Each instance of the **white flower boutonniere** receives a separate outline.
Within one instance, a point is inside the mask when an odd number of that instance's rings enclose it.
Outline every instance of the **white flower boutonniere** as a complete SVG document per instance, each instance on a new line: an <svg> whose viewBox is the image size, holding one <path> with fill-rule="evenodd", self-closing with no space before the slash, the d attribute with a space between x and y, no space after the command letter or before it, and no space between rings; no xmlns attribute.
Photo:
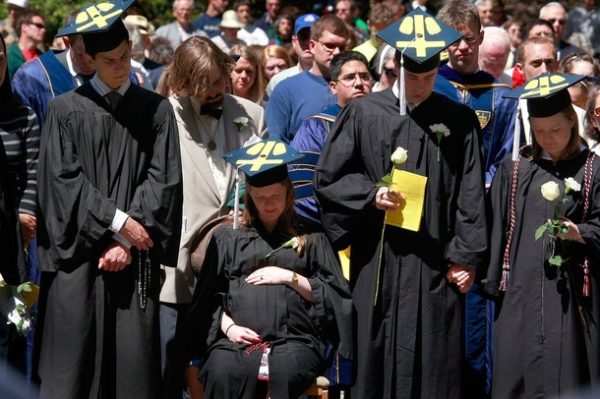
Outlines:
<svg viewBox="0 0 600 399"><path fill-rule="evenodd" d="M246 117L241 116L234 119L233 122L236 126L238 130L238 132L239 132L243 131L247 126L249 121L250 120Z"/></svg>
<svg viewBox="0 0 600 399"><path fill-rule="evenodd" d="M300 244L300 237L295 236L297 237L293 237L289 240L284 243L279 247L273 250L266 254L264 258L266 259L270 257L276 253L286 248L290 248L297 249Z"/></svg>
<svg viewBox="0 0 600 399"><path fill-rule="evenodd" d="M445 124L441 123L437 124L434 124L429 126L430 130L435 134L437 139L438 145L437 161L440 162L440 149L442 140L444 137L448 137L451 133L449 129Z"/></svg>

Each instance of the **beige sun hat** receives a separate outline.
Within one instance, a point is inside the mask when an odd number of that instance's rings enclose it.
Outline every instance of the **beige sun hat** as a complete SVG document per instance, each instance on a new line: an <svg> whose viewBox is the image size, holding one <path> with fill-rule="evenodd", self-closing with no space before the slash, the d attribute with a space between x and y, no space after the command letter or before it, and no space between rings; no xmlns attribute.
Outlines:
<svg viewBox="0 0 600 399"><path fill-rule="evenodd" d="M136 27L142 35L152 35L155 30L154 25L149 22L147 18L141 15L128 15L124 20L125 23Z"/></svg>
<svg viewBox="0 0 600 399"><path fill-rule="evenodd" d="M227 28L240 29L244 27L244 26L239 20L236 11L232 10L228 10L223 13L221 23L218 25L223 28Z"/></svg>

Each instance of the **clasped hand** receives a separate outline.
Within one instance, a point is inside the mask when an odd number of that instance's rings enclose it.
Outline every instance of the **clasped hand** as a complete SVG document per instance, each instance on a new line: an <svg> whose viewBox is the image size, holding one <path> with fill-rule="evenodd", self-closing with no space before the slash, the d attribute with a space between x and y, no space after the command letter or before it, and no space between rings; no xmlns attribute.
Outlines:
<svg viewBox="0 0 600 399"><path fill-rule="evenodd" d="M127 265L131 263L131 254L129 249L122 244L118 242L114 241L108 247L102 254L99 259L98 268L105 271L112 272L117 272L123 270Z"/></svg>
<svg viewBox="0 0 600 399"><path fill-rule="evenodd" d="M458 288L461 293L466 293L470 289L474 282L475 278L475 269L470 266L451 263L448 269L446 276L447 280L451 283L456 284Z"/></svg>
<svg viewBox="0 0 600 399"><path fill-rule="evenodd" d="M131 245L136 247L139 251L147 250L153 247L153 242L150 237L148 231L138 222L129 216L119 232Z"/></svg>

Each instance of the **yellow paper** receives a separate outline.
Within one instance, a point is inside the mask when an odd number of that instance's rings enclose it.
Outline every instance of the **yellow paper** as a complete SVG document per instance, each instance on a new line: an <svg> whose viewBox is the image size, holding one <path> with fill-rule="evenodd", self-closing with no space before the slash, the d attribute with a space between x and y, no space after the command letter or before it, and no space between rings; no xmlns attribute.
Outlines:
<svg viewBox="0 0 600 399"><path fill-rule="evenodd" d="M402 170L394 169L392 176L392 183L389 188L404 195L405 201L397 211L387 211L387 224L413 231L419 231L422 215L427 177Z"/></svg>

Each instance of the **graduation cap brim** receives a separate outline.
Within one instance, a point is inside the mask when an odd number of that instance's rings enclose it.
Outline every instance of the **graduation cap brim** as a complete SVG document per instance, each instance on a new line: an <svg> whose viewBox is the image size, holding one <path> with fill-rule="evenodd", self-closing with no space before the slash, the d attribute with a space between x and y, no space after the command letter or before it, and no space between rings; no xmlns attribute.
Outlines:
<svg viewBox="0 0 600 399"><path fill-rule="evenodd" d="M246 182L250 185L256 187L262 187L280 182L289 176L287 164L302 157L302 153L294 149L281 141L270 140L268 141L261 141L249 146L234 151L224 155L224 159L235 167L246 176Z"/></svg>
<svg viewBox="0 0 600 399"><path fill-rule="evenodd" d="M461 34L444 23L418 8L378 33L378 37L393 47L404 56L405 68L412 72L419 73L426 72L433 69L439 65L440 53L452 44L462 38Z"/></svg>
<svg viewBox="0 0 600 399"><path fill-rule="evenodd" d="M565 109L572 104L567 88L585 79L584 76L565 74L552 74L544 73L528 81L523 85L505 94L504 97L527 99L528 112L531 117L546 117L554 115Z"/></svg>
<svg viewBox="0 0 600 399"><path fill-rule="evenodd" d="M125 11L134 3L134 0L116 0L112 1L106 1L95 3L88 3L82 7L72 22L68 25L60 29L56 35L57 37L74 35L79 34L91 34L104 32L109 30L115 21L120 20Z"/></svg>

